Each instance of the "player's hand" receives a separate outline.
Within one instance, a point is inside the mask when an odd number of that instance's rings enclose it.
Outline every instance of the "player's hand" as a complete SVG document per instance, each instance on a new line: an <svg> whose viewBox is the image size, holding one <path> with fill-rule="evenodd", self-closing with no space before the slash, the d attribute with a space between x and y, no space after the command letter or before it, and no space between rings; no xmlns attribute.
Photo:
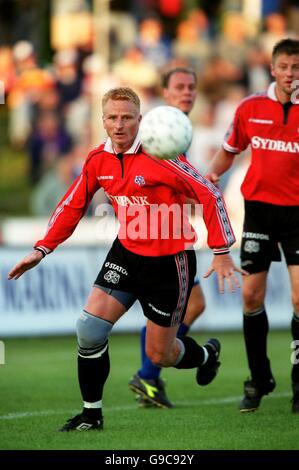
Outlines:
<svg viewBox="0 0 299 470"><path fill-rule="evenodd" d="M248 272L236 266L231 258L230 254L224 254L220 255L214 255L214 258L210 267L203 277L206 278L210 276L215 271L218 277L218 284L220 293L224 293L224 285L226 280L230 292L235 292L235 287L240 288L240 283L236 273L239 273L243 275L248 275Z"/></svg>
<svg viewBox="0 0 299 470"><path fill-rule="evenodd" d="M212 183L217 186L220 180L219 174L218 176L216 173L209 173L205 175L205 178L209 180Z"/></svg>
<svg viewBox="0 0 299 470"><path fill-rule="evenodd" d="M32 269L34 267L43 259L43 255L40 251L36 250L35 250L28 255L20 262L15 265L8 274L8 278L9 280L13 279L17 280L22 274L28 270Z"/></svg>

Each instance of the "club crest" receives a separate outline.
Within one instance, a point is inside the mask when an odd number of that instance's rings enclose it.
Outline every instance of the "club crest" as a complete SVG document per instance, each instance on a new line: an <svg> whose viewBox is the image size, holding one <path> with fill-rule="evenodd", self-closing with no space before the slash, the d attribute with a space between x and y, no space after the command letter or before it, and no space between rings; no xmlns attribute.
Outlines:
<svg viewBox="0 0 299 470"><path fill-rule="evenodd" d="M143 177L143 176L138 175L137 177L136 175L134 181L137 185L141 186L145 185L145 181Z"/></svg>

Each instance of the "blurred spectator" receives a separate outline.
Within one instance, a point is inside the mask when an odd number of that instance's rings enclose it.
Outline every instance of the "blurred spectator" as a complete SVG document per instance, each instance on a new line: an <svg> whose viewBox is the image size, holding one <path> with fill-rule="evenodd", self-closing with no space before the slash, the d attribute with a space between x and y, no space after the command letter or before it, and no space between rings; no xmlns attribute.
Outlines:
<svg viewBox="0 0 299 470"><path fill-rule="evenodd" d="M33 216L48 216L54 209L73 181L74 179L71 157L67 156L62 158L50 169L46 171L32 192L31 199L31 211Z"/></svg>
<svg viewBox="0 0 299 470"><path fill-rule="evenodd" d="M265 53L269 64L271 61L272 51L275 44L285 37L290 37L291 35L287 30L287 25L285 17L279 13L271 13L265 17L264 21L264 25L265 31L260 34L258 41L262 49Z"/></svg>
<svg viewBox="0 0 299 470"><path fill-rule="evenodd" d="M226 61L241 69L243 68L245 63L247 50L250 43L248 36L247 26L244 18L241 13L233 11L229 11L224 14L223 21L222 31L219 35L217 41L217 53Z"/></svg>
<svg viewBox="0 0 299 470"><path fill-rule="evenodd" d="M42 216L49 215L54 209L72 183L80 174L87 154L91 149L83 145L79 144L72 148L72 150L57 160L55 165L47 170L42 176L40 180L37 184L32 193L31 202L31 211L33 215ZM96 199L89 208L87 216L91 214L96 203Z"/></svg>
<svg viewBox="0 0 299 470"><path fill-rule="evenodd" d="M142 52L145 59L149 61L158 69L162 67L170 60L171 56L170 44L163 36L163 28L162 24L160 20L156 18L149 18L142 20L139 26L139 33L138 38L136 43Z"/></svg>
<svg viewBox="0 0 299 470"><path fill-rule="evenodd" d="M234 117L235 111L240 102L246 95L246 89L242 86L230 83L227 87L226 91L225 96L216 103L214 109L214 121L213 125L218 132L223 136L228 128Z"/></svg>
<svg viewBox="0 0 299 470"><path fill-rule="evenodd" d="M199 76L199 87L201 92L212 104L216 104L221 99L225 96L229 84L242 83L244 79L244 70L218 55L215 55L210 58Z"/></svg>
<svg viewBox="0 0 299 470"><path fill-rule="evenodd" d="M269 15L270 14L275 12L275 13L279 12L282 4L282 0L262 0L262 16L264 17Z"/></svg>
<svg viewBox="0 0 299 470"><path fill-rule="evenodd" d="M158 5L159 3L159 9L161 13L162 14L168 17L174 17L178 16L181 12L183 7L183 0L171 0L173 1L165 0L159 0Z"/></svg>
<svg viewBox="0 0 299 470"><path fill-rule="evenodd" d="M4 82L4 86L5 94L6 95L10 92L14 84L15 80L15 69L14 65L12 52L11 48L3 45L0 49L0 80Z"/></svg>
<svg viewBox="0 0 299 470"><path fill-rule="evenodd" d="M37 183L40 179L44 171L56 164L60 157L71 150L72 144L71 138L64 128L57 114L49 111L47 112L42 112L37 121L36 128L30 137L28 146L29 148L29 175L30 179L33 184Z"/></svg>
<svg viewBox="0 0 299 470"><path fill-rule="evenodd" d="M282 10L284 13L287 20L288 30L294 32L298 39L299 35L299 5L298 0L284 0L282 3Z"/></svg>
<svg viewBox="0 0 299 470"><path fill-rule="evenodd" d="M208 40L203 36L204 29L201 30L195 17L181 21L177 28L176 38L173 42L173 53L176 57L186 59L195 70L200 70L205 64L211 52L211 45Z"/></svg>
<svg viewBox="0 0 299 470"><path fill-rule="evenodd" d="M188 151L188 159L192 165L196 168L203 174L205 174L210 163L210 161L221 144L223 139L223 134L216 129L214 125L214 113L212 107L208 102L203 108L198 122L194 123L193 128L193 136L191 145Z"/></svg>
<svg viewBox="0 0 299 470"><path fill-rule="evenodd" d="M219 26L219 19L222 11L223 5L223 0L200 0L200 6L206 15L208 19L208 26L209 36L212 40L213 39L215 38L217 34L219 29L218 24Z"/></svg>
<svg viewBox="0 0 299 470"><path fill-rule="evenodd" d="M113 0L110 4L109 26L110 30L110 63L114 64L113 63L121 58L125 50L131 48L134 44L136 40L137 33L137 29L135 11L130 14L126 12L120 10L123 10L127 2L118 2L119 5L116 4L115 0Z"/></svg>
<svg viewBox="0 0 299 470"><path fill-rule="evenodd" d="M16 72L16 79L8 97L8 103L10 110L9 134L12 144L18 146L23 146L27 139L31 130L32 109L39 101L45 92L54 86L53 78L48 71L39 68L33 46L29 41L19 41L13 48L13 57L15 62Z"/></svg>
<svg viewBox="0 0 299 470"><path fill-rule="evenodd" d="M260 46L256 45L249 48L247 54L247 62L245 72L245 83L247 87L249 94L261 92L265 90L268 86L271 80L270 69L266 53L262 49Z"/></svg>
<svg viewBox="0 0 299 470"><path fill-rule="evenodd" d="M118 80L124 85L130 86L135 89L137 88L137 92L143 88L150 88L156 86L158 79L158 73L155 67L152 63L145 59L144 55L139 47L135 46L127 50L123 58L119 61L115 63L112 69Z"/></svg>
<svg viewBox="0 0 299 470"><path fill-rule="evenodd" d="M69 48L59 50L54 56L54 74L56 81L56 86L58 90L60 98L59 106L62 111L65 112L69 103L78 98L81 92L82 74L78 66L78 54L77 49Z"/></svg>

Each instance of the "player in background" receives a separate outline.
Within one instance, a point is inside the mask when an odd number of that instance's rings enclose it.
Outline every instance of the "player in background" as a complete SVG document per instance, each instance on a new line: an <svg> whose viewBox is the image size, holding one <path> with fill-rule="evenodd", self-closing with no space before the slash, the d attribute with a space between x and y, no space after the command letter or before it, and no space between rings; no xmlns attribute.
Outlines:
<svg viewBox="0 0 299 470"><path fill-rule="evenodd" d="M241 266L248 271L250 275L243 278L243 330L249 369L252 377L244 383L244 395L239 408L241 412L255 411L259 407L262 397L273 391L276 385L271 369L267 351L268 320L264 302L267 284L267 277L271 262L281 260L280 246L287 264L292 292L293 312L291 326L294 348L298 348L299 340L299 149L299 115L298 92L294 88L294 81L299 80L299 40L285 39L274 45L272 56L271 73L275 80L265 93L253 95L243 100L237 109L233 122L225 137L223 147L215 156L211 163L207 177L216 184L219 177L230 168L236 155L251 145L251 163L241 187L242 194L245 200L245 214L241 250ZM292 412L299 413L299 363L294 359L291 374L293 396Z"/></svg>
<svg viewBox="0 0 299 470"><path fill-rule="evenodd" d="M161 372L161 367L153 364L146 354L145 350L146 334L146 325L141 330L140 340L141 346L141 367L129 382L130 389L139 396L138 401L140 406L155 406L165 408L172 408L173 406L171 402L168 398L165 391L165 384L163 380L160 376ZM178 108L187 115L191 112L197 95L197 76L193 70L185 67L177 67L171 69L162 76L162 93L166 104ZM193 323L203 312L205 308L205 300L203 292L199 283L199 279L196 275L188 302L186 314L183 321L180 325L177 333L178 337L184 337L188 332L190 327Z"/></svg>
<svg viewBox="0 0 299 470"><path fill-rule="evenodd" d="M176 338L177 330L184 317L196 270L196 258L193 247L197 235L185 216L184 207L186 197L202 204L204 220L207 225L209 246L214 252L212 263L205 276L209 276L213 271L217 274L220 293L224 291L225 282L232 292L240 285L236 272L245 274L244 270L235 266L229 253L229 248L235 241L221 192L192 167L183 155L174 160L162 161L143 152L137 135L141 118L139 97L129 88L117 88L108 91L103 97L103 124L109 137L106 142L89 153L81 173L69 189L52 214L45 237L36 242L33 251L11 269L8 275L8 279L18 279L23 273L39 264L42 259L70 236L83 216L93 196L98 189L103 188L110 199L120 224L119 232L94 283L84 309L77 322L78 354L78 376L83 402L83 411L69 419L60 430L64 432L75 431L103 430L102 398L104 386L110 371L108 340L113 326L138 299L147 319L146 352L153 363L165 367L174 367L178 369L196 369L196 382L202 386L209 384L215 377L219 367L220 342L216 339L210 339L202 347L190 337ZM169 221L169 212L175 203L181 210L176 213L175 224ZM136 231L136 209L141 216L140 232ZM161 216L153 220L153 210L162 206ZM151 238L150 231L154 222L157 236ZM168 225L168 237L163 237L164 224Z"/></svg>

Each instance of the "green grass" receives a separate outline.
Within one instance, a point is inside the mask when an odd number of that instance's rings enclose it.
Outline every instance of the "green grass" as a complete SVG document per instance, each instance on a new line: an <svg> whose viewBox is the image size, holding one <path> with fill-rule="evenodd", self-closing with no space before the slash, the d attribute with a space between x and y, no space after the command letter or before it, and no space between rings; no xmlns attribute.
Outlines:
<svg viewBox="0 0 299 470"><path fill-rule="evenodd" d="M170 369L163 370L163 376L167 381L167 393L176 406L173 410L139 409L126 383L139 366L139 337L135 335L112 335L110 342L111 372L105 389L104 404L105 428L103 432L70 433L66 434L56 432L65 420L81 409L81 400L76 378L76 338L9 339L5 340L6 352L6 365L0 367L0 450L15 450L27 449L34 450L86 449L151 450L215 450L290 450L299 448L297 433L299 416L291 415L290 394L290 333L273 331L270 335L269 350L278 387L269 397L265 397L258 412L245 415L240 414L237 409L242 392L242 383L248 373L241 333L219 333L223 345L222 364L219 375L209 387L197 387L194 378L194 370L185 371ZM193 335L203 344L208 335Z"/></svg>

